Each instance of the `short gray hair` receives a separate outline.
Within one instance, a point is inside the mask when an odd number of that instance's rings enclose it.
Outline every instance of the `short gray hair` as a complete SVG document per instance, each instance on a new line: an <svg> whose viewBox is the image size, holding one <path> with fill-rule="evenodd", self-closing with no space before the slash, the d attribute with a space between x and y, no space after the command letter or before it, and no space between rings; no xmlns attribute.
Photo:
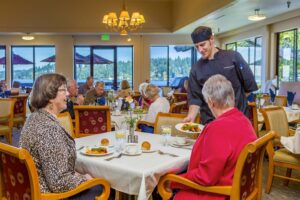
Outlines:
<svg viewBox="0 0 300 200"><path fill-rule="evenodd" d="M235 103L235 97L231 82L227 80L224 76L218 74L210 77L205 83L202 90L202 93L206 102L208 102L208 100L210 100L216 104L216 107L223 109L230 107L234 107Z"/></svg>
<svg viewBox="0 0 300 200"><path fill-rule="evenodd" d="M147 86L145 91L145 95L146 97L151 99L152 98L159 94L160 90L156 85L150 84L148 85Z"/></svg>
<svg viewBox="0 0 300 200"><path fill-rule="evenodd" d="M104 88L105 87L105 83L102 81L97 81L95 85L95 87L102 86Z"/></svg>

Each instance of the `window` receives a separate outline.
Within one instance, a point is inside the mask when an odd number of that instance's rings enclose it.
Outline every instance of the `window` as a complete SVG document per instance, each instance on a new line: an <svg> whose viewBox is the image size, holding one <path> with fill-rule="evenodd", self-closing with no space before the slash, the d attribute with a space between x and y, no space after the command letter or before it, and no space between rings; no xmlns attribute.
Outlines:
<svg viewBox="0 0 300 200"><path fill-rule="evenodd" d="M51 73L55 72L55 46L12 46L11 54L12 72L12 82L16 81L20 82L22 87L31 87L35 79L42 74Z"/></svg>
<svg viewBox="0 0 300 200"><path fill-rule="evenodd" d="M117 89L121 81L125 79L133 86L133 46L75 46L74 64L75 76L74 78L81 84L85 82L88 76L93 76L95 81L105 81L105 90L112 89Z"/></svg>
<svg viewBox="0 0 300 200"><path fill-rule="evenodd" d="M256 81L258 85L262 85L262 70L263 70L261 65L262 59L262 37L257 37L253 38L248 39L235 42L226 44L226 49L229 50L233 50L239 52L248 64L252 71L254 75Z"/></svg>
<svg viewBox="0 0 300 200"><path fill-rule="evenodd" d="M5 46L0 46L0 80L6 80L6 51Z"/></svg>
<svg viewBox="0 0 300 200"><path fill-rule="evenodd" d="M182 77L189 76L190 68L197 60L201 58L200 54L197 54L197 50L192 46L181 46L170 45L166 46L154 46L150 47L150 82L158 86L169 86L174 81L176 77Z"/></svg>
<svg viewBox="0 0 300 200"><path fill-rule="evenodd" d="M299 51L300 45L300 29L294 29L287 31L278 33L278 56L277 54L278 59L277 68L277 73L279 81L279 82L284 81L300 81L300 49Z"/></svg>

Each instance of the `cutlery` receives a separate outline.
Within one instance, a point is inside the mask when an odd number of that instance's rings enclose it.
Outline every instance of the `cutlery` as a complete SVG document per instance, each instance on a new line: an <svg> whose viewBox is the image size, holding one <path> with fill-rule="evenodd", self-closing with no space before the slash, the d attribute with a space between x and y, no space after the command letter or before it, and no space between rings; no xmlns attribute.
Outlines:
<svg viewBox="0 0 300 200"><path fill-rule="evenodd" d="M75 150L78 151L84 148L84 146L80 146L80 147Z"/></svg>
<svg viewBox="0 0 300 200"><path fill-rule="evenodd" d="M163 152L160 150L158 150L158 154L164 155L168 155L174 157L180 157L178 155L170 153L164 152Z"/></svg>
<svg viewBox="0 0 300 200"><path fill-rule="evenodd" d="M110 157L105 159L107 161L109 161L116 158L120 158L122 155L122 153L119 153L118 155Z"/></svg>

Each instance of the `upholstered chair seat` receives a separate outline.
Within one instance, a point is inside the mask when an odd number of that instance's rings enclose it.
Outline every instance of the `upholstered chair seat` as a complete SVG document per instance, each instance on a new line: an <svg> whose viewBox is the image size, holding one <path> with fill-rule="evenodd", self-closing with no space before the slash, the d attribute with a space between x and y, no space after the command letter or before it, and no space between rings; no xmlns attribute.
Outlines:
<svg viewBox="0 0 300 200"><path fill-rule="evenodd" d="M294 165L298 165L300 168L300 154L294 154L287 150L288 149L283 148L278 150L275 153L273 158L276 163L276 161L278 162L282 162Z"/></svg>

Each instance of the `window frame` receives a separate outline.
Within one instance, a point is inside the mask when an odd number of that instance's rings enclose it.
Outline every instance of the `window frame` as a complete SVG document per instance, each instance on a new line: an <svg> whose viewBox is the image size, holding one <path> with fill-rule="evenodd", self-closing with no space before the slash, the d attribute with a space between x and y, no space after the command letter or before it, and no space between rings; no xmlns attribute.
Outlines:
<svg viewBox="0 0 300 200"><path fill-rule="evenodd" d="M7 61L6 63L7 55L7 50L6 45L0 45L0 49L4 49L4 55L5 59L4 66L5 64L4 71L4 81L7 81Z"/></svg>
<svg viewBox="0 0 300 200"><path fill-rule="evenodd" d="M167 62L167 81L166 79L167 84L165 85L159 85L159 87L169 87L171 83L170 82L170 50L170 46L191 46L191 67L198 61L197 58L197 50L194 46L194 45L175 44L174 44L167 44L163 45L151 45L150 48L150 68L149 66L150 74L150 83L151 81L151 48L154 47L163 47L167 48L167 55L168 53ZM202 57L198 58L201 59L201 58Z"/></svg>
<svg viewBox="0 0 300 200"><path fill-rule="evenodd" d="M35 75L36 65L35 54L36 48L54 48L55 52L55 57L56 55L56 49L55 45L12 45L11 48L10 60L11 66L11 83L12 85L14 80L13 76L14 68L13 59L13 48L17 47L18 48L33 48L33 61L32 59L33 65L33 75L32 80L33 78L33 84L36 79ZM53 71L56 71L56 61L55 64L55 70ZM50 54L49 56L51 56ZM21 84L22 86L22 83Z"/></svg>
<svg viewBox="0 0 300 200"><path fill-rule="evenodd" d="M132 62L132 68L131 66L132 74L132 83L131 88L133 88L134 82L134 46L132 45L74 45L73 50L73 69L74 79L77 80L77 75L75 59L76 49L77 47L90 48L90 55L93 55L94 50L97 49L113 49L114 53L114 59L113 63L114 69L114 78L112 88L113 90L117 90L119 87L117 77L117 66L117 51L118 48L126 47L130 47L132 50L132 58L131 56ZM88 76L93 76L94 78L94 69L93 56L90 56L90 75Z"/></svg>

